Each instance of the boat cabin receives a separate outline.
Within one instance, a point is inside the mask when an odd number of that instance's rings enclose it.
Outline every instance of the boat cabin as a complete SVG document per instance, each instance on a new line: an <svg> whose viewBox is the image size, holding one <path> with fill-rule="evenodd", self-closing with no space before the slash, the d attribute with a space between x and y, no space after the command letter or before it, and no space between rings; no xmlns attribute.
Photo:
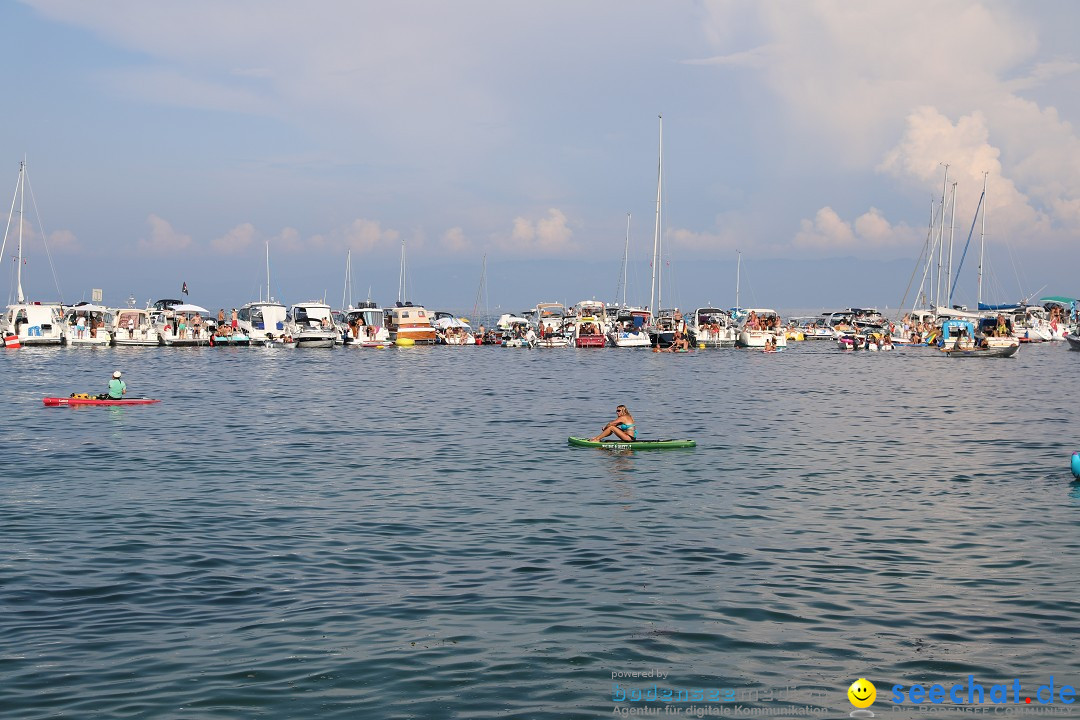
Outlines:
<svg viewBox="0 0 1080 720"><path fill-rule="evenodd" d="M975 347L975 326L971 321L963 319L947 319L942 324L941 346L947 349L969 349Z"/></svg>

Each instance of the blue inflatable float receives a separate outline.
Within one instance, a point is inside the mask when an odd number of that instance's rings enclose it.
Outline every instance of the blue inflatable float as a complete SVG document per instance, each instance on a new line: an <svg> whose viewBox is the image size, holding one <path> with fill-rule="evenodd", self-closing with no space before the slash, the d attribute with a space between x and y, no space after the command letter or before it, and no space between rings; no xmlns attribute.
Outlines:
<svg viewBox="0 0 1080 720"><path fill-rule="evenodd" d="M1071 464L1071 469L1075 479L1080 479L1080 451L1072 453Z"/></svg>

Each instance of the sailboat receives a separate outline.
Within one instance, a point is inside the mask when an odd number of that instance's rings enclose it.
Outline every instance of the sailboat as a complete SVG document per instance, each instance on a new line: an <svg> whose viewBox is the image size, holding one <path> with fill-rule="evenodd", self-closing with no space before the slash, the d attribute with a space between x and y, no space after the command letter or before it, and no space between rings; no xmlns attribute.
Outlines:
<svg viewBox="0 0 1080 720"><path fill-rule="evenodd" d="M285 345L286 326L288 322L286 309L283 304L273 299L270 287L269 241L266 245L266 299L262 298L261 291L259 300L247 303L237 311L237 325L239 330L249 338L250 343L262 345Z"/></svg>
<svg viewBox="0 0 1080 720"><path fill-rule="evenodd" d="M343 292L344 336L344 346L352 347L387 348L391 342L389 332L385 325L385 314L370 297L370 287L368 299L354 306L352 294L351 249L347 252L345 288Z"/></svg>
<svg viewBox="0 0 1080 720"><path fill-rule="evenodd" d="M60 345L65 344L68 332L61 303L51 303L29 302L24 293L22 281L24 239L23 228L26 174L26 159L20 162L19 173L2 245L0 245L0 257L3 257L18 201L18 244L15 304L7 306L0 323L0 328L5 338L5 344L10 346L27 345Z"/></svg>
<svg viewBox="0 0 1080 720"><path fill-rule="evenodd" d="M400 346L408 346L416 344L434 344L436 340L436 332L428 312L424 307L415 305L406 299L406 268L405 241L402 237L398 295L395 307L386 309L385 314L390 340Z"/></svg>
<svg viewBox="0 0 1080 720"><path fill-rule="evenodd" d="M657 186L655 225L649 310L653 312L653 323L649 332L651 343L655 348L670 347L674 342L677 331L685 332L686 326L681 315L677 309L662 309L663 275L662 271L663 253L662 249L663 229L662 220L663 138L661 114L659 121L658 181Z"/></svg>
<svg viewBox="0 0 1080 720"><path fill-rule="evenodd" d="M622 300L607 333L608 340L613 346L622 348L647 347L651 346L651 339L647 329L650 323L651 314L647 309L631 307L627 304L627 268L630 233L631 213L627 213L627 221L622 268Z"/></svg>

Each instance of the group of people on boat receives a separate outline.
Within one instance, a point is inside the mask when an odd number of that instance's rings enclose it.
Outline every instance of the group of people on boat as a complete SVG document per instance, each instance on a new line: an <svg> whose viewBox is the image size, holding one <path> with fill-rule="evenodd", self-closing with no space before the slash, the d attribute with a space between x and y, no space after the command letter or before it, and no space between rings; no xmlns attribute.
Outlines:
<svg viewBox="0 0 1080 720"><path fill-rule="evenodd" d="M755 311L751 310L746 319L745 326L751 330L778 330L781 326L781 318L777 315L759 317Z"/></svg>

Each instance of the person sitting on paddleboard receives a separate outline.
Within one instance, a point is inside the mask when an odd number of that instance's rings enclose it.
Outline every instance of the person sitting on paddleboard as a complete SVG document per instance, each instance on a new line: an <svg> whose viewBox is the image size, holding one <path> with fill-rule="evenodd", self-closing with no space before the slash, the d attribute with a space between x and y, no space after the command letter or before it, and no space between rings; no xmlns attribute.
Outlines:
<svg viewBox="0 0 1080 720"><path fill-rule="evenodd" d="M115 371L110 379L108 393L98 396L98 400L111 399L115 400L122 399L126 391L126 383L121 379L122 373L119 371Z"/></svg>
<svg viewBox="0 0 1080 720"><path fill-rule="evenodd" d="M624 404L617 407L617 418L606 425L602 433L589 440L593 442L597 442L610 435L614 435L625 442L633 442L636 438L636 434L635 421Z"/></svg>

